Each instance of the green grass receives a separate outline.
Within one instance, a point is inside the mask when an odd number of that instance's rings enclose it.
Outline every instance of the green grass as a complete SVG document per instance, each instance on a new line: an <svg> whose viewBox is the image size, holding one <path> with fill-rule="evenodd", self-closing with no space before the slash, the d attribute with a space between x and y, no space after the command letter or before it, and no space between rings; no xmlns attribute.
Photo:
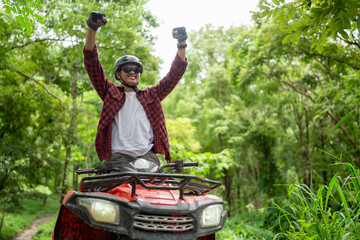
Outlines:
<svg viewBox="0 0 360 240"><path fill-rule="evenodd" d="M28 194L21 199L21 204L15 205L6 213L2 229L0 233L0 240L6 240L10 239L23 230L29 227L30 224L35 220L42 217L57 213L59 209L60 205L60 200L59 196L55 195L51 196L48 198L46 207L43 206L43 198L35 195Z"/></svg>
<svg viewBox="0 0 360 240"><path fill-rule="evenodd" d="M37 232L34 237L33 240L47 240L51 239L51 236L56 223L57 217L57 215L55 215L51 220L43 224L38 228Z"/></svg>
<svg viewBox="0 0 360 240"><path fill-rule="evenodd" d="M233 240L268 239L272 239L276 234L268 230L263 228L262 226L264 218L261 213L257 212L252 212L245 215L229 218L227 220L225 224L223 229L216 234L216 239L221 240Z"/></svg>

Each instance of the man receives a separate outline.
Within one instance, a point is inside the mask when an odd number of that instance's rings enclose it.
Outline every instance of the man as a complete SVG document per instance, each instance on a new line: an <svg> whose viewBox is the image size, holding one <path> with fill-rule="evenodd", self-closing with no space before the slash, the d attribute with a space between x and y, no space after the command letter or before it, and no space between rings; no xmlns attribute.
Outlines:
<svg viewBox="0 0 360 240"><path fill-rule="evenodd" d="M96 136L95 145L99 159L104 161L103 168L110 169L116 168L120 171L142 171L155 172L160 164L159 160L156 153L163 153L167 161L171 160L170 156L169 143L164 114L161 106L161 102L174 88L180 80L184 73L187 67L186 52L186 43L187 35L184 27L173 29L173 37L178 40L176 56L168 73L157 85L149 87L143 90L137 88L143 69L143 65L137 57L130 55L126 55L119 58L115 64L114 71L115 78L121 82L122 86L117 86L108 80L99 61L96 42L96 34L98 29L107 23L104 13L92 12L87 21L89 27L84 49L84 62L86 70L93 85L98 94L103 101L103 106Z"/></svg>

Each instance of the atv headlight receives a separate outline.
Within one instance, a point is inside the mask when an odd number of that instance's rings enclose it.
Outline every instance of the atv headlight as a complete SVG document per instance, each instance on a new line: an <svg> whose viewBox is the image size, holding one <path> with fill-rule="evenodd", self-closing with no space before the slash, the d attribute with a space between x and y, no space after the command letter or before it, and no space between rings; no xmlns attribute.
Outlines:
<svg viewBox="0 0 360 240"><path fill-rule="evenodd" d="M113 224L119 224L119 207L115 203L105 200L93 198L79 198L78 200L78 204L86 208L92 219L99 222L103 222Z"/></svg>
<svg viewBox="0 0 360 240"><path fill-rule="evenodd" d="M202 211L200 217L200 224L201 228L217 226L220 224L221 219L221 215L223 211L223 205L221 204L217 204L206 207Z"/></svg>

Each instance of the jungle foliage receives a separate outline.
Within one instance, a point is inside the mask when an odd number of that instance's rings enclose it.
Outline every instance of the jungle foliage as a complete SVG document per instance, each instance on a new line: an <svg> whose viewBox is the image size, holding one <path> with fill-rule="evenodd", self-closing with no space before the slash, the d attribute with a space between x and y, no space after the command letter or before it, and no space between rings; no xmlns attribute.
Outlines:
<svg viewBox="0 0 360 240"><path fill-rule="evenodd" d="M259 238L275 237L293 239L312 237L316 239L335 239L339 237L359 235L357 222L359 197L360 121L359 109L360 95L360 47L359 43L360 5L357 0L303 0L287 1L279 0L259 1L259 11L253 13L253 26L216 27L205 25L200 30L189 34L188 68L183 79L172 93L163 102L171 144L172 158L200 162L200 169L191 170L193 174L222 181L222 190L217 192L225 201L231 218L228 225L237 229L237 235ZM157 83L160 59L152 56L154 40L150 30L158 26L156 18L145 7L146 1L104 1L100 3L76 1L23 1L23 8L17 8L9 1L4 1L0 16L1 27L0 34L0 196L1 207L0 230L7 212L22 201L22 192L38 192L45 198L53 193L64 194L69 188L76 189L78 180L74 170L99 165L94 146L96 128L101 108L101 101L94 91L83 67L82 52L87 29L85 23L89 13L94 9L104 12L110 21L98 34L100 58L109 79L113 79L111 72L115 59L124 54L136 54L145 64L140 88Z"/></svg>

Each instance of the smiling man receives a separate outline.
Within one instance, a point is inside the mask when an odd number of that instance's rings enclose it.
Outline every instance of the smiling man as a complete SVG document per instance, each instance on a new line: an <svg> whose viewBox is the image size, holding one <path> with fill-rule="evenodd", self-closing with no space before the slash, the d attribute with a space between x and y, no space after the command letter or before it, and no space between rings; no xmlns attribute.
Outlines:
<svg viewBox="0 0 360 240"><path fill-rule="evenodd" d="M165 159L171 162L168 136L166 127L164 114L162 109L161 102L175 87L185 72L187 65L185 50L187 45L186 43L187 35L184 27L176 28L173 31L173 37L178 40L177 49L177 53L168 73L157 85L148 87L141 91L137 86L140 80L143 69L143 64L137 57L130 55L126 55L121 57L116 61L114 69L115 79L121 82L122 86L117 86L107 79L99 60L96 42L96 34L98 29L107 23L104 13L92 12L87 20L88 32L84 48L84 62L86 70L93 85L98 94L103 101L103 106L99 122L95 143L97 154L100 160L104 162L102 166L106 170L117 168L120 171L139 171L154 172L158 169L160 162L156 154L159 153L165 154Z"/></svg>

